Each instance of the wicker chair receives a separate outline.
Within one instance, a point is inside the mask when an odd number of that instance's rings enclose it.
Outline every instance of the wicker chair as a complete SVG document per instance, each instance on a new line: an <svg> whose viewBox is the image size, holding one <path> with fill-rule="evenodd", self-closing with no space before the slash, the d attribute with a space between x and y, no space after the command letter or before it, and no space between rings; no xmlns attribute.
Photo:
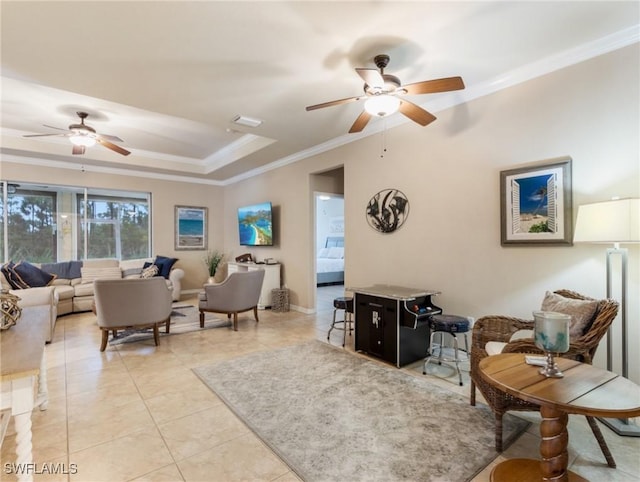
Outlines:
<svg viewBox="0 0 640 482"><path fill-rule="evenodd" d="M507 343L502 352L518 352L543 354L535 345L532 338L509 341L511 337L516 331L524 329L533 329L533 322L511 317L493 315L479 318L473 326L471 357L471 379L470 404L475 407L476 399L476 387L478 388L495 415L495 445L498 452L502 452L502 417L508 411L540 411L539 406L516 398L486 383L479 375L479 362L488 355L484 347L488 341L495 341ZM592 324L581 337L571 342L569 351L561 356L591 364L599 343L617 315L618 303L610 299L599 300ZM594 417L586 416L587 421L599 444L609 466L615 468L615 463ZM567 290L559 290L554 293L567 298L582 300L593 300L575 292Z"/></svg>

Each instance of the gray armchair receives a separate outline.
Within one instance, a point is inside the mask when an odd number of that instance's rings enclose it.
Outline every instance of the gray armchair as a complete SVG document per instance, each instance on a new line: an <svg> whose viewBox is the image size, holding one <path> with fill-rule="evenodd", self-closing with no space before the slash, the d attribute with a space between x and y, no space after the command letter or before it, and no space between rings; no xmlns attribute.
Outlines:
<svg viewBox="0 0 640 482"><path fill-rule="evenodd" d="M147 279L94 280L95 306L98 327L102 330L102 338L100 351L104 351L107 345L109 330L115 336L118 330L129 328L153 328L155 345L159 345L159 323L166 323L166 331L169 332L170 315L172 310L172 292L168 289L165 279L159 276Z"/></svg>
<svg viewBox="0 0 640 482"><path fill-rule="evenodd" d="M204 288L204 292L199 295L200 326L204 328L204 312L226 313L229 319L233 314L233 323L234 331L238 330L237 318L239 313L253 310L256 322L260 321L258 317L257 306L261 291L265 272L261 270L233 273L220 284L207 284Z"/></svg>

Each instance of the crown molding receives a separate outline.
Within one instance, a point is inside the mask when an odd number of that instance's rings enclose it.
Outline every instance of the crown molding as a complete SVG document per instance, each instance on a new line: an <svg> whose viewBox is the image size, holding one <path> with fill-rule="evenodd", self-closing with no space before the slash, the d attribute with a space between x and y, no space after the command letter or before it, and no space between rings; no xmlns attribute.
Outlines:
<svg viewBox="0 0 640 482"><path fill-rule="evenodd" d="M206 173L210 173L246 156L264 148L277 141L273 139L252 134L245 134L237 140L221 149L204 159L204 169Z"/></svg>
<svg viewBox="0 0 640 482"><path fill-rule="evenodd" d="M35 166L64 169L85 172L94 172L132 177L138 177L168 181L191 183L192 184L203 184L215 186L222 186L223 182L219 181L189 176L184 176L164 174L145 171L99 166L80 166L76 163L59 160L54 160L21 155L18 153L9 153L3 147L0 151L3 162L13 162L19 164Z"/></svg>

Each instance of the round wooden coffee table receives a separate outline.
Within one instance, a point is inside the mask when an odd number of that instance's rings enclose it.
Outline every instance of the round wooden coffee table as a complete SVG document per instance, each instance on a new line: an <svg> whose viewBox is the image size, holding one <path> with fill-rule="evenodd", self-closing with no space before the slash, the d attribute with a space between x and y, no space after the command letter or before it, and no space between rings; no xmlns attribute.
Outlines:
<svg viewBox="0 0 640 482"><path fill-rule="evenodd" d="M640 386L614 373L569 359L556 358L557 365L564 374L564 378L547 378L539 373L539 367L526 364L524 353L496 355L484 358L479 365L481 377L490 384L520 399L540 405L542 420L540 427L541 438L540 451L542 460L524 459L510 459L498 465L491 474L491 481L531 481L552 480L560 482L587 480L567 470L568 462L567 446L569 438L567 430L568 414L578 414L598 417L625 418L640 416Z"/></svg>

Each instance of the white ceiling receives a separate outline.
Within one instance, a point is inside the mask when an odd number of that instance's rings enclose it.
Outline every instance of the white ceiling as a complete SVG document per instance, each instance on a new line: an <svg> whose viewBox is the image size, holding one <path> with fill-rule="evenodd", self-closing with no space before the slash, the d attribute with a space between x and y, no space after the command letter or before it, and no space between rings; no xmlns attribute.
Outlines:
<svg viewBox="0 0 640 482"><path fill-rule="evenodd" d="M639 41L640 3L636 1L504 2L361 1L289 2L258 1L18 2L1 1L1 148L4 159L33 162L36 158L96 170L121 169L133 174L225 184L380 131L383 122L374 118L360 135L346 133L363 108L360 102L307 112L305 106L362 94L363 83L354 67L374 67L372 58L381 52L392 56L385 73L397 75L403 83L460 75L468 88L460 92L414 96L411 100L436 114L442 109L614 49ZM68 139L57 137L23 138L25 134L56 132L42 124L64 128L78 120L74 112L81 110L90 113L87 123L100 132L120 137L132 155L125 157L97 145L82 156L72 156ZM238 126L230 122L237 114L264 120L258 128ZM397 114L387 120L387 127L409 121L418 136L424 128Z"/></svg>

